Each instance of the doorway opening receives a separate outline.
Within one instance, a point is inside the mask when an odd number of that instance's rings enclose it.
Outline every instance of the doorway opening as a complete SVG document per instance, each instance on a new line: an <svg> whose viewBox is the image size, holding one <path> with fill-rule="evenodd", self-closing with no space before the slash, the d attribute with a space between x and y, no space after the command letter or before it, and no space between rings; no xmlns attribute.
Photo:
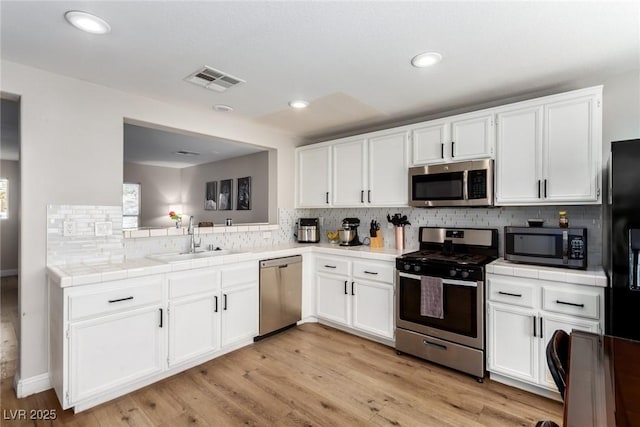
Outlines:
<svg viewBox="0 0 640 427"><path fill-rule="evenodd" d="M0 247L0 325L1 329L0 372L0 377L3 381L14 376L18 362L19 336L19 248L20 208L20 108L19 97L1 93L0 98Z"/></svg>

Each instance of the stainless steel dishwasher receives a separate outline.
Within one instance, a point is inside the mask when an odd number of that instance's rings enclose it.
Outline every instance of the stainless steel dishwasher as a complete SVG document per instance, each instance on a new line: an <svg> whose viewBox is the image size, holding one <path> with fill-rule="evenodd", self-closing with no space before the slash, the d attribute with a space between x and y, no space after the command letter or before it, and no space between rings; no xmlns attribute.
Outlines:
<svg viewBox="0 0 640 427"><path fill-rule="evenodd" d="M260 281L259 285L260 305L259 335L256 340L261 339L283 329L295 325L301 318L302 278L302 255L265 260L260 261Z"/></svg>

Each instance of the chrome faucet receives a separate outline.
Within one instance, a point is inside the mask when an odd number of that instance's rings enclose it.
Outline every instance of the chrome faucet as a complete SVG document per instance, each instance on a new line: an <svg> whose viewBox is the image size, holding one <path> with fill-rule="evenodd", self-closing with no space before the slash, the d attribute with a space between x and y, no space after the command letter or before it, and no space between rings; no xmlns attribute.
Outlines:
<svg viewBox="0 0 640 427"><path fill-rule="evenodd" d="M189 253L194 253L196 252L196 248L200 247L201 243L201 239L198 239L197 244L196 242L195 235L194 231L193 216L189 217L188 233L190 237L190 244Z"/></svg>

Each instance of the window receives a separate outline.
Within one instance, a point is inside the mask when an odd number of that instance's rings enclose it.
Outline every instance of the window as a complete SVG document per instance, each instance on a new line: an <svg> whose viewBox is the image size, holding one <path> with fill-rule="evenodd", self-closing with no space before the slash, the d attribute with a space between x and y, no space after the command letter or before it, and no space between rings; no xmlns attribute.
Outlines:
<svg viewBox="0 0 640 427"><path fill-rule="evenodd" d="M0 219L8 219L9 206L8 185L8 178L0 178Z"/></svg>
<svg viewBox="0 0 640 427"><path fill-rule="evenodd" d="M123 229L132 228L137 228L139 225L140 203L140 184L134 183L123 183Z"/></svg>

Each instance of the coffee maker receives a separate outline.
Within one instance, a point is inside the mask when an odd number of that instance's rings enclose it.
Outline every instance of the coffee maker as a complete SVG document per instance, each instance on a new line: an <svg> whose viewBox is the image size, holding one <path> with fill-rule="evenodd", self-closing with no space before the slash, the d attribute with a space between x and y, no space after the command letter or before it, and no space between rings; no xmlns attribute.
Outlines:
<svg viewBox="0 0 640 427"><path fill-rule="evenodd" d="M360 220L357 218L344 218L342 224L342 230L339 230L340 246L358 246L363 244L360 241L358 236L357 229L360 224Z"/></svg>

